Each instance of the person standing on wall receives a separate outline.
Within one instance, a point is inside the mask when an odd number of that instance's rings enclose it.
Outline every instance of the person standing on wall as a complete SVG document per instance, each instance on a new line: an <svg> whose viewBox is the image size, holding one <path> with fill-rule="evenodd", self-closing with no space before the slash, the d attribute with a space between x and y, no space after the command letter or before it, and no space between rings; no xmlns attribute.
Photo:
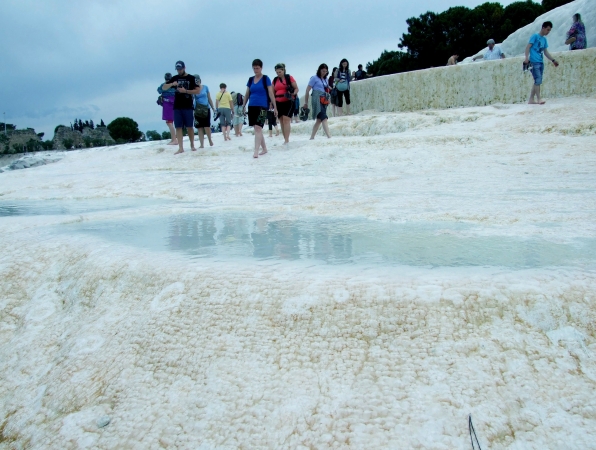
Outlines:
<svg viewBox="0 0 596 450"><path fill-rule="evenodd" d="M326 113L326 108L330 102L329 87L327 80L328 72L328 66L325 64L321 64L318 69L316 74L310 78L305 94L305 103L304 108L308 105L309 93L312 89L312 114L315 121L310 140L314 140L315 136L322 124L326 137L331 138L331 137L328 125L328 117Z"/></svg>
<svg viewBox="0 0 596 450"><path fill-rule="evenodd" d="M473 57L473 61L482 58L485 60L495 60L504 59L505 55L499 47L495 46L495 42L494 39L489 39L487 42L488 48L484 55L477 55Z"/></svg>
<svg viewBox="0 0 596 450"><path fill-rule="evenodd" d="M586 48L586 40L585 27L580 15L581 14L577 13L573 15L573 23L569 31L567 32L565 44L570 46L569 49L572 50L578 50Z"/></svg>
<svg viewBox="0 0 596 450"><path fill-rule="evenodd" d="M183 128L186 127L188 132L190 142L191 150L196 151L194 144L194 120L193 95L200 92L199 84L195 77L186 73L185 69L185 65L183 61L178 61L175 66L178 74L162 85L162 90L167 90L174 86L176 89L174 105L174 123L179 149L175 154L179 154L184 152L183 143Z"/></svg>
<svg viewBox="0 0 596 450"><path fill-rule="evenodd" d="M269 76L262 74L263 62L259 59L255 59L252 64L254 76L249 78L246 93L244 99L243 113L245 112L247 103L249 104L248 108L249 126L254 126L255 142L255 148L253 157L256 158L267 153L267 149L263 129L265 123L267 119L267 112L269 108L269 104L273 104L274 113L277 117L277 108L275 102L275 97ZM259 147L263 150L259 154Z"/></svg>
<svg viewBox="0 0 596 450"><path fill-rule="evenodd" d="M164 91L162 88L163 85L160 85L157 90L161 96L162 102L162 120L165 120L168 127L170 131L171 137L171 141L166 145L178 145L176 137L176 132L173 124L174 118L174 104L176 89L172 87L169 89ZM169 82L172 77L171 73L166 73L164 77L165 82Z"/></svg>
<svg viewBox="0 0 596 450"><path fill-rule="evenodd" d="M211 135L211 114L209 107L213 110L215 110L208 86L203 84L199 75L194 75L196 80L198 81L200 92L194 96L195 100L195 128L197 128L200 144L200 148L204 148L204 137L207 135L210 146L214 146Z"/></svg>
<svg viewBox="0 0 596 450"><path fill-rule="evenodd" d="M344 58L340 62L337 74L334 78L335 87L337 91L337 104L339 115L340 116L344 115L343 103L345 98L346 106L346 115L350 115L350 106L351 102L350 97L350 84L351 74L348 60Z"/></svg>
<svg viewBox="0 0 596 450"><path fill-rule="evenodd" d="M543 79L544 64L543 63L543 53L553 63L556 68L560 64L552 57L548 51L548 42L546 37L552 29L552 22L548 21L542 24L541 31L531 36L525 50L525 59L524 64L532 63L532 73L534 80L534 84L532 88L528 104L546 104L541 98L541 86Z"/></svg>
<svg viewBox="0 0 596 450"><path fill-rule="evenodd" d="M220 83L220 92L216 96L216 108L219 114L220 125L222 133L224 137L224 141L231 140L231 138L229 135L232 122L233 111L232 108L232 98L230 94L226 91L227 85L224 83Z"/></svg>
<svg viewBox="0 0 596 450"><path fill-rule="evenodd" d="M232 92L233 108L233 113L234 111L232 122L236 137L242 137L242 127L244 123L243 105L244 101L243 97L240 93L236 93Z"/></svg>
<svg viewBox="0 0 596 450"><path fill-rule="evenodd" d="M299 90L295 78L286 73L286 68L284 63L279 63L274 67L277 75L274 79L272 84L274 89L276 105L281 128L284 139L284 144L288 144L291 130L291 118L294 114L295 99Z"/></svg>
<svg viewBox="0 0 596 450"><path fill-rule="evenodd" d="M372 76L372 75L367 73L363 68L362 64L360 64L358 65L358 69L355 73L355 79L356 81L363 80Z"/></svg>

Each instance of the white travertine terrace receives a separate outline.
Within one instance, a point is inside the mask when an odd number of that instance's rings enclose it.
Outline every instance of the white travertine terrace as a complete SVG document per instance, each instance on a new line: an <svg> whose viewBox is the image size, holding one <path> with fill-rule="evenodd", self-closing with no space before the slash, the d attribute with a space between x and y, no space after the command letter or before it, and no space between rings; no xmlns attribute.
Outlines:
<svg viewBox="0 0 596 450"><path fill-rule="evenodd" d="M250 135L225 143L216 135L214 148L176 156L164 142L139 143L109 148L69 152L55 164L0 174L0 202L142 199L161 200L159 206L64 215L0 217L0 449L240 448L307 449L470 449L466 415L472 412L483 449L593 448L596 439L596 277L593 259L578 265L515 269L508 267L429 267L326 265L315 261L191 259L174 251L150 251L88 234L60 231L78 224L91 227L105 220L143 219L187 212L191 207L203 212L248 211L280 216L353 217L378 223L442 224L442 231L466 240L484 237L534 239L565 245L596 239L596 98L548 99L546 106L504 105L399 113L366 113L329 121L334 138L308 141L312 121L295 126L290 148L283 148L281 138L268 139L270 154L253 161ZM466 224L466 232L453 231L452 224Z"/></svg>
<svg viewBox="0 0 596 450"><path fill-rule="evenodd" d="M384 76L351 83L351 113L358 113L364 111L412 111L435 108L440 109L467 106L489 105L499 103L514 103L527 101L533 81L530 73L522 73L523 56L503 60L436 68ZM553 53L560 65L557 69L546 60L542 95L548 98L593 95L596 91L596 47L580 51Z"/></svg>

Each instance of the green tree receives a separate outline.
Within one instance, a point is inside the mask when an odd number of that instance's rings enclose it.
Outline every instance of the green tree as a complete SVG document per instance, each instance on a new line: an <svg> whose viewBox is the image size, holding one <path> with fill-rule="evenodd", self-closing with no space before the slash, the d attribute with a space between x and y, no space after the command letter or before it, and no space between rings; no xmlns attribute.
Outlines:
<svg viewBox="0 0 596 450"><path fill-rule="evenodd" d="M545 11L546 12L547 12L553 9L571 2L573 0L542 0L542 5Z"/></svg>
<svg viewBox="0 0 596 450"><path fill-rule="evenodd" d="M137 122L130 118L125 117L121 117L112 121L107 127L112 138L118 142L119 140L123 140L126 142L132 142L136 141L141 138L142 134L139 130Z"/></svg>
<svg viewBox="0 0 596 450"><path fill-rule="evenodd" d="M41 141L41 145L44 150L53 150L53 141L49 140L47 140L42 142Z"/></svg>
<svg viewBox="0 0 596 450"><path fill-rule="evenodd" d="M157 131L153 130L148 130L145 134L148 140L152 141L161 140L162 138L162 137Z"/></svg>
<svg viewBox="0 0 596 450"><path fill-rule="evenodd" d="M545 12L543 6L530 0L513 2L504 8L503 21L501 27L499 40L501 43L504 39L517 30L531 23L539 16Z"/></svg>
<svg viewBox="0 0 596 450"><path fill-rule="evenodd" d="M69 150L73 147L74 143L75 142L71 139L66 138L62 140L62 142L64 146L67 150Z"/></svg>
<svg viewBox="0 0 596 450"><path fill-rule="evenodd" d="M163 131L161 135L162 140L171 139L171 132L167 131Z"/></svg>
<svg viewBox="0 0 596 450"><path fill-rule="evenodd" d="M85 136L83 139L85 147L88 148L92 147L92 140L89 136Z"/></svg>
<svg viewBox="0 0 596 450"><path fill-rule="evenodd" d="M39 141L38 141L34 139L29 139L25 145L28 152L34 152L38 150L39 148Z"/></svg>

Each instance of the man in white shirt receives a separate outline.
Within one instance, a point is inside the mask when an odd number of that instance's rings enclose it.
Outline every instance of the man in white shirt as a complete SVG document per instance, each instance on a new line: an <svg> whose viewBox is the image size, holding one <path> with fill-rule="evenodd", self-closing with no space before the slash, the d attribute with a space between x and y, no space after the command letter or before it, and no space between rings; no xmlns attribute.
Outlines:
<svg viewBox="0 0 596 450"><path fill-rule="evenodd" d="M488 48L484 55L476 55L473 59L474 61L482 57L484 60L497 60L505 58L505 54L501 51L500 47L496 47L494 39L489 39L487 42Z"/></svg>

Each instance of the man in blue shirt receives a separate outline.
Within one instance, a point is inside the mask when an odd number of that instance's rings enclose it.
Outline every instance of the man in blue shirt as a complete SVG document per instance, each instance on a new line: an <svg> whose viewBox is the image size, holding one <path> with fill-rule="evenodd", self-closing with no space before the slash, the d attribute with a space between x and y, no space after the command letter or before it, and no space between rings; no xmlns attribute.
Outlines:
<svg viewBox="0 0 596 450"><path fill-rule="evenodd" d="M534 80L534 84L532 88L528 104L545 104L545 102L541 100L540 94L540 90L544 68L543 59L543 52L548 59L552 61L556 68L558 65L557 61L551 56L547 49L548 47L548 43L546 37L550 32L552 28L552 23L549 21L543 23L540 33L533 34L525 50L525 64L532 63L532 73Z"/></svg>

